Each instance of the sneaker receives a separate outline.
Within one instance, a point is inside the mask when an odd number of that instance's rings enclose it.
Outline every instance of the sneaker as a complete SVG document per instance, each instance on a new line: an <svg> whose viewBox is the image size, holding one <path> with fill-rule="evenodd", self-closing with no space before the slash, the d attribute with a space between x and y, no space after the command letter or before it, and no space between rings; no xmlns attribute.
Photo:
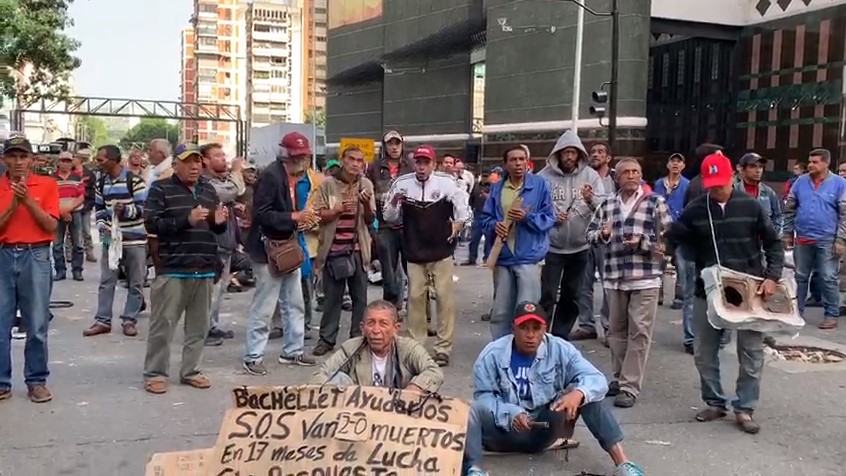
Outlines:
<svg viewBox="0 0 846 476"><path fill-rule="evenodd" d="M315 357L320 357L325 355L333 350L333 346L330 345L321 340L317 344L312 351L312 355L317 356Z"/></svg>
<svg viewBox="0 0 846 476"><path fill-rule="evenodd" d="M465 474L467 476L489 476L489 473L484 471L479 468L475 467L470 467Z"/></svg>
<svg viewBox="0 0 846 476"><path fill-rule="evenodd" d="M205 342L205 346L208 347L215 347L222 346L223 344L223 339L215 336L210 335L206 337Z"/></svg>
<svg viewBox="0 0 846 476"><path fill-rule="evenodd" d="M209 331L209 337L215 337L223 339L230 339L234 338L234 332L230 330L223 330L214 328Z"/></svg>
<svg viewBox="0 0 846 476"><path fill-rule="evenodd" d="M28 396L30 400L34 403L45 403L51 401L53 397L51 393L47 387L43 384L36 384L29 387L28 392Z"/></svg>
<svg viewBox="0 0 846 476"><path fill-rule="evenodd" d="M53 280L54 282L61 281L65 280L67 277L66 273L56 273L55 275L54 273Z"/></svg>
<svg viewBox="0 0 846 476"><path fill-rule="evenodd" d="M262 361L257 361L255 362L243 362L242 367L245 371L247 373L254 376L265 376L268 372Z"/></svg>
<svg viewBox="0 0 846 476"><path fill-rule="evenodd" d="M311 367L316 365L316 360L303 354L298 355L289 357L281 356L278 359L278 363L286 365L294 365L306 367Z"/></svg>
<svg viewBox="0 0 846 476"><path fill-rule="evenodd" d="M625 462L616 467L613 473L613 476L645 476L645 472L640 467L635 464L631 462Z"/></svg>
<svg viewBox="0 0 846 476"><path fill-rule="evenodd" d="M83 273L80 271L73 271L72 273L72 277L74 281L80 282L84 281Z"/></svg>
<svg viewBox="0 0 846 476"><path fill-rule="evenodd" d="M19 328L17 326L12 328L11 333L11 338L14 340L22 340L26 338L26 334L25 332L21 332Z"/></svg>
<svg viewBox="0 0 846 476"><path fill-rule="evenodd" d="M608 386L608 390L606 394L606 396L611 397L616 397L620 392L620 386L618 381L611 381Z"/></svg>
<svg viewBox="0 0 846 476"><path fill-rule="evenodd" d="M632 394L626 391L622 391L614 398L614 406L621 408L630 408L634 406L636 399Z"/></svg>

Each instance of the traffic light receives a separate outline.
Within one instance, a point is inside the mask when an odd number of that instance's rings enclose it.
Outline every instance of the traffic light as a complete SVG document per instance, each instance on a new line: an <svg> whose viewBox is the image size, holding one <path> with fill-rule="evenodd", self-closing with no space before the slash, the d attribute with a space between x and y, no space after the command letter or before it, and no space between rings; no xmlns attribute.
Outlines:
<svg viewBox="0 0 846 476"><path fill-rule="evenodd" d="M607 112L607 106L609 98L609 94L604 90L605 86L603 83L603 89L592 92L592 98L594 103L589 109L590 114L601 119L605 117Z"/></svg>

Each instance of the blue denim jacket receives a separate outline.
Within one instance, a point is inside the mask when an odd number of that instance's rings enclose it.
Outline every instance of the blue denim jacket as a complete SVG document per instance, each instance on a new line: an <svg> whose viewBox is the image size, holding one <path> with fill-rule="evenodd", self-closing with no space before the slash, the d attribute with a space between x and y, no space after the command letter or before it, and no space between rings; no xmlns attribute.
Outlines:
<svg viewBox="0 0 846 476"><path fill-rule="evenodd" d="M780 199L774 190L763 182L759 184L759 191L758 200L762 207L766 216L771 220L777 234L781 236L783 232L784 224L784 219L782 211ZM734 183L734 189L745 192L745 188L741 179L737 178Z"/></svg>
<svg viewBox="0 0 846 476"><path fill-rule="evenodd" d="M483 349L474 366L474 399L479 405L493 414L497 427L507 431L510 430L512 418L522 412L531 413L535 410L549 404L569 390L580 390L585 396L585 404L600 401L604 398L608 389L606 377L598 370L570 343L547 333L538 349L536 357L529 374L529 378L534 409L520 407L516 380L511 370L511 358L513 346L513 335L504 336L490 343Z"/></svg>

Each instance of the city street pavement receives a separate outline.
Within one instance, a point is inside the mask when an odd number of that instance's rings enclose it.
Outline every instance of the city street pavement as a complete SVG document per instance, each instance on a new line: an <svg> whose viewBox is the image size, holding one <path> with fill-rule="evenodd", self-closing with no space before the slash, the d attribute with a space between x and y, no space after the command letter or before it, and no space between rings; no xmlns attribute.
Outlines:
<svg viewBox="0 0 846 476"><path fill-rule="evenodd" d="M54 402L38 406L27 401L22 376L23 341L14 341L14 398L0 404L0 476L85 475L96 476L141 475L152 453L212 447L224 412L230 404L229 389L237 385L280 385L304 382L314 369L284 367L275 362L281 341L270 341L267 357L271 373L266 377L249 377L240 370L250 293L227 294L221 320L236 333L236 338L205 352L205 369L214 386L205 392L176 384L182 335L176 335L172 356L172 384L167 395L153 396L142 391L142 369L148 323L146 317L139 323L140 337L124 338L117 325L111 335L83 339L82 330L90 324L96 302L99 265L88 265L83 283L68 281L56 283L53 299L73 301L74 307L56 310L50 333L50 386L55 396ZM629 457L643 466L647 475L666 476L818 476L846 474L846 374L841 370L787 373L769 366L764 371L762 397L756 417L762 426L761 434L752 437L737 430L731 420L699 424L692 418L700 405L699 384L692 357L681 352L680 312L662 306L643 392L635 408L616 410L626 436L625 448ZM489 340L488 324L478 320L491 304L491 275L485 268L456 268L456 299L459 311L452 365L446 369L446 383L441 393L470 399L472 393L471 369L478 352ZM611 464L583 425L576 431L582 447L568 452L550 452L539 455L492 457L487 462L494 475L545 475L610 474ZM813 308L804 335L846 345L846 329L827 334L816 330L822 311ZM609 371L609 353L597 341L579 344L587 357L604 371ZM735 353L723 352L724 384L733 392L737 366ZM119 289L115 309L124 304L125 290ZM371 286L370 298L381 297L381 289Z"/></svg>

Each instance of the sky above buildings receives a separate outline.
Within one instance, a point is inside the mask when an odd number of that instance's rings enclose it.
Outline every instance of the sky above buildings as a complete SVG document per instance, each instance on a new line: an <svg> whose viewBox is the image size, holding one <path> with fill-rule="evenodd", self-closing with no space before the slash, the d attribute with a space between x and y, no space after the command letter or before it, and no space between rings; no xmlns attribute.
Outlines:
<svg viewBox="0 0 846 476"><path fill-rule="evenodd" d="M82 43L76 54L82 61L81 67L74 73L75 93L82 96L148 99L176 101L180 95L180 64L181 30L187 26L193 10L193 0L75 0L69 9L75 25L68 33Z"/></svg>

